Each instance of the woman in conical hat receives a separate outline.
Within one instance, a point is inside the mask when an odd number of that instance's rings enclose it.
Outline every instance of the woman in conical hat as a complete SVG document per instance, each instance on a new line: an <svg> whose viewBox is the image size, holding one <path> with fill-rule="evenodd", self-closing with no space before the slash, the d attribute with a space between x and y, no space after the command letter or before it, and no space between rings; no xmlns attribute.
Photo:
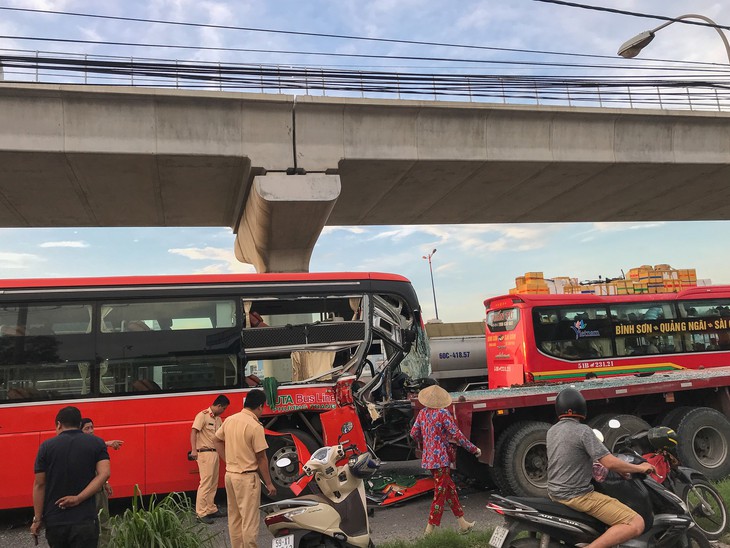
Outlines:
<svg viewBox="0 0 730 548"><path fill-rule="evenodd" d="M435 480L434 498L430 510L426 534L430 534L434 528L440 526L445 504L449 505L458 521L460 533L468 533L473 527L475 523L466 521L450 472L451 461L449 448L450 440L477 456L481 456L481 451L461 432L448 409L453 404L449 393L438 385L433 385L419 391L418 400L424 408L420 410L410 433L411 436L422 449L422 467L430 470Z"/></svg>

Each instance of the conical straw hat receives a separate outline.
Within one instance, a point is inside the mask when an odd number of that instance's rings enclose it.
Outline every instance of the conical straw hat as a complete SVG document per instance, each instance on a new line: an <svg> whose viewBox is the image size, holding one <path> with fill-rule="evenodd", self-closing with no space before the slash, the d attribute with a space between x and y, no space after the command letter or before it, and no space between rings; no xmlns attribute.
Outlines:
<svg viewBox="0 0 730 548"><path fill-rule="evenodd" d="M421 390L418 395L418 399L421 404L426 407L436 409L442 409L448 407L452 404L452 400L448 392L439 386L437 385L433 385Z"/></svg>

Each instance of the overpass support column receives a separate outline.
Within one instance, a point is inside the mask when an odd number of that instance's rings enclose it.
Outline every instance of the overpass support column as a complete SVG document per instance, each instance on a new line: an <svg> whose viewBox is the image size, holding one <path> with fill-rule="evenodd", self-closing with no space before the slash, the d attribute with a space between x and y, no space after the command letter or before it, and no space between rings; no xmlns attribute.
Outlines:
<svg viewBox="0 0 730 548"><path fill-rule="evenodd" d="M281 173L270 173L266 175L255 176L237 232L235 244L235 253L238 260L253 264L258 272L307 272L313 248L340 194L341 188L339 175L328 175L317 173L301 175L288 175Z"/></svg>

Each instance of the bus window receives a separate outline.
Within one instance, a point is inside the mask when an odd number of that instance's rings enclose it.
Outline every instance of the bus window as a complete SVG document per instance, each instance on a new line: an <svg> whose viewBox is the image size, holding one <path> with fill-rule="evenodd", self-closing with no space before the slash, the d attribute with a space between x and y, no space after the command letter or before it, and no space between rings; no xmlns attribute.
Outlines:
<svg viewBox="0 0 730 548"><path fill-rule="evenodd" d="M538 347L543 353L567 360L585 360L611 356L614 352L611 340L611 326L606 307L591 305L577 307L535 308L533 312L535 335Z"/></svg>
<svg viewBox="0 0 730 548"><path fill-rule="evenodd" d="M494 333L514 330L519 323L520 316L520 312L518 308L510 308L508 309L492 310L488 312L486 322L490 332Z"/></svg>
<svg viewBox="0 0 730 548"><path fill-rule="evenodd" d="M669 330L666 326L666 320L674 320L676 317L674 304L669 302L657 302L650 303L623 303L610 305L610 312L613 319L617 356L632 356L673 353L681 351L681 345L679 334ZM671 323L671 329L675 329L677 324Z"/></svg>
<svg viewBox="0 0 730 548"><path fill-rule="evenodd" d="M88 304L48 305L18 305L4 306L0 312L0 400L42 400L81 397L91 392L91 364L93 360L93 340L90 335L91 329L92 306Z"/></svg>
<svg viewBox="0 0 730 548"><path fill-rule="evenodd" d="M610 306L611 314L615 317L617 322L635 322L643 320L653 321L651 320L673 319L676 317L673 304L668 302L656 302L654 303L631 303L613 304Z"/></svg>
<svg viewBox="0 0 730 548"><path fill-rule="evenodd" d="M0 311L0 336L46 335L61 334L86 334L91 332L92 305L75 304L73 305L33 305L29 306L23 305L3 307Z"/></svg>
<svg viewBox="0 0 730 548"><path fill-rule="evenodd" d="M240 380L238 357L240 338L236 323L236 299L201 299L181 301L176 300L160 301L147 300L107 302L100 306L100 335L98 353L103 358L99 367L98 393L103 394L130 394L163 391L208 390L239 386Z"/></svg>
<svg viewBox="0 0 730 548"><path fill-rule="evenodd" d="M364 352L361 348L366 338L366 329L360 310L364 297L360 295L330 296L304 296L268 296L242 299L243 326L241 335L242 347L246 362L244 368L254 374L276 378L279 383L299 382L312 380L330 380L332 373L338 372L357 362L353 357Z"/></svg>
<svg viewBox="0 0 730 548"><path fill-rule="evenodd" d="M685 347L686 351L693 352L724 350L730 350L730 301L726 299L713 299L715 300L685 301L679 304L680 315L685 318L688 329L684 336Z"/></svg>
<svg viewBox="0 0 730 548"><path fill-rule="evenodd" d="M209 390L238 386L237 365L237 358L236 354L222 355L201 354L192 356L120 358L103 360L100 369L101 386L99 391L103 394L119 394L170 391Z"/></svg>
<svg viewBox="0 0 730 548"><path fill-rule="evenodd" d="M203 301L164 301L126 302L105 303L101 307L101 321L100 332L105 333L111 333L141 331L171 331L224 328L230 328L236 326L236 300L229 300Z"/></svg>

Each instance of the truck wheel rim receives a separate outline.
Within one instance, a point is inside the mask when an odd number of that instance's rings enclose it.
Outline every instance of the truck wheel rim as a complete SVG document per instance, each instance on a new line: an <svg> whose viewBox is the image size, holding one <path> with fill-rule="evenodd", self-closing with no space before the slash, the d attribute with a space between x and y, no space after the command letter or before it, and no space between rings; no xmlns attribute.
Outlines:
<svg viewBox="0 0 730 548"><path fill-rule="evenodd" d="M722 434L716 429L712 427L706 426L699 429L692 438L692 446L695 457L702 466L712 469L720 466L725 462L728 452L728 445Z"/></svg>
<svg viewBox="0 0 730 548"><path fill-rule="evenodd" d="M544 442L535 442L529 446L525 454L523 465L524 474L527 480L534 486L538 488L546 488L547 484L547 450Z"/></svg>

